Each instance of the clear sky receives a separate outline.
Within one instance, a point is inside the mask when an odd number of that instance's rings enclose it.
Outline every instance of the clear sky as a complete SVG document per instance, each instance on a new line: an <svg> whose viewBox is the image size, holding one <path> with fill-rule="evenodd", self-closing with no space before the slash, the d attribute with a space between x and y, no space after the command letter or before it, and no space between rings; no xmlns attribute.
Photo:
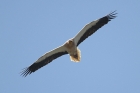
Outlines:
<svg viewBox="0 0 140 93"><path fill-rule="evenodd" d="M73 0L8 0L1 0L0 3L0 70L0 93L140 93L140 0ZM69 55L66 55L59 58L30 75L25 78L19 75L23 68L27 67L37 60L41 56L45 53L63 44L64 42L73 37L88 23L92 21L102 17L106 15L115 10L116 10L118 17L114 19L91 36L82 43L81 43L79 47L81 51L82 55L81 62L75 63L70 61Z"/></svg>

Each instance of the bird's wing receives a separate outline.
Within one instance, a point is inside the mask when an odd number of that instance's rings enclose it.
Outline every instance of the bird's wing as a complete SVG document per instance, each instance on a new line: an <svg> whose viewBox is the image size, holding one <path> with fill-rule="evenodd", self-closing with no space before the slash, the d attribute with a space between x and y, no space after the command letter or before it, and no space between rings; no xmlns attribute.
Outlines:
<svg viewBox="0 0 140 93"><path fill-rule="evenodd" d="M21 76L22 75L26 77L27 75L32 73L33 72L34 72L40 68L46 65L55 59L63 55L68 54L64 46L61 46L57 48L47 53L46 53L42 56L35 62L30 66L26 68L24 68L26 69L22 71L24 72L21 72Z"/></svg>
<svg viewBox="0 0 140 93"><path fill-rule="evenodd" d="M117 16L114 16L118 13L115 13L115 11L111 13L95 21L93 21L85 26L74 38L74 41L77 46L87 38L95 32L100 28L106 24L110 21L112 20L110 19L113 19Z"/></svg>

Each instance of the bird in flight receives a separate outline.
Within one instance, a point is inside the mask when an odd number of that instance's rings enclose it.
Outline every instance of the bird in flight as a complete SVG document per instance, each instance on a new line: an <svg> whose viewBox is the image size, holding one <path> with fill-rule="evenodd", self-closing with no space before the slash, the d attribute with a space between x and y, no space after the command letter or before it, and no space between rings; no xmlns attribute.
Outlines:
<svg viewBox="0 0 140 93"><path fill-rule="evenodd" d="M81 58L81 54L79 48L78 50L78 45L83 42L83 41L95 32L100 28L116 17L116 13L117 14L115 11L103 17L91 22L84 26L74 38L70 39L67 41L62 45L54 49L49 52L46 53L42 56L35 62L31 65L23 70L21 73L21 75L25 77L33 72L37 71L37 70L51 62L55 59L63 55L69 54L70 56L70 60L74 62L79 62Z"/></svg>

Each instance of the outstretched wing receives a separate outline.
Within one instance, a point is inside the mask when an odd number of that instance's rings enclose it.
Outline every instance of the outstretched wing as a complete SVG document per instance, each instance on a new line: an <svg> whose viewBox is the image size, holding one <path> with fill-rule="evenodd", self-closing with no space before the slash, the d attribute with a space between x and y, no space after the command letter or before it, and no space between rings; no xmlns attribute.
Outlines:
<svg viewBox="0 0 140 93"><path fill-rule="evenodd" d="M21 75L25 76L26 78L27 75L32 73L33 72L34 72L40 68L46 65L55 59L63 55L68 54L67 51L66 51L64 46L60 46L62 47L59 47L45 54L41 57L35 62L30 66L26 68L25 69L22 73L21 71Z"/></svg>
<svg viewBox="0 0 140 93"><path fill-rule="evenodd" d="M110 21L112 20L110 19L113 19L117 16L114 16L118 13L115 13L115 11L111 13L95 21L93 21L85 26L74 38L75 43L77 46L87 38L95 32L100 28L106 24Z"/></svg>

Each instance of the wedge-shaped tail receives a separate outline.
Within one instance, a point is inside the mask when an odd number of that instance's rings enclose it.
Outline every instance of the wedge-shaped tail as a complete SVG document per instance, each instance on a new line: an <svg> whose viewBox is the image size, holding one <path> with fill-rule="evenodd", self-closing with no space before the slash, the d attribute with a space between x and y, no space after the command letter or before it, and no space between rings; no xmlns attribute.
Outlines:
<svg viewBox="0 0 140 93"><path fill-rule="evenodd" d="M81 52L77 47L77 51L76 55L70 55L70 60L74 62L80 62L81 58Z"/></svg>

